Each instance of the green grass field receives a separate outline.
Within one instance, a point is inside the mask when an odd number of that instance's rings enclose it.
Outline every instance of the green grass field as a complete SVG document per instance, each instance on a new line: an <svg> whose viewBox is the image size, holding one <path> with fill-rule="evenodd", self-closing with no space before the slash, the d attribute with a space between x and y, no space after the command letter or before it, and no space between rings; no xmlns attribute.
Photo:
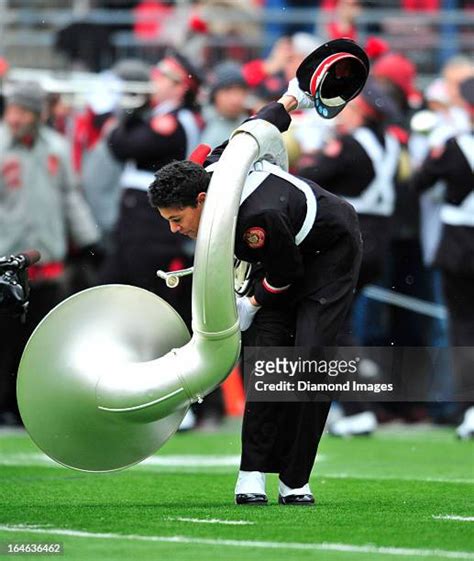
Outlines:
<svg viewBox="0 0 474 561"><path fill-rule="evenodd" d="M338 561L474 559L474 510L473 505L474 443L456 441L452 431L439 429L385 430L370 438L343 440L325 437L310 484L318 502L316 507L277 506L277 478L271 475L268 480L269 507L237 506L233 504L233 493L240 445L238 427L233 425L216 434L189 433L175 435L158 454L139 466L119 473L100 475L78 473L54 464L43 455L23 432L0 432L0 542L5 550L6 543L62 542L67 560L102 561L130 559L180 561L261 559L289 561L303 559Z"/></svg>

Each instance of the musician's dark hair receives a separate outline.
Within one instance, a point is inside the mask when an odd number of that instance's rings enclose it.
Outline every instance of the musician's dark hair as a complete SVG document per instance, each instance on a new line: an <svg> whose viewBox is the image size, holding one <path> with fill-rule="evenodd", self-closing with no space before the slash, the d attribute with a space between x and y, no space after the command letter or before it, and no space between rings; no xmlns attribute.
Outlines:
<svg viewBox="0 0 474 561"><path fill-rule="evenodd" d="M200 192L207 192L208 187L210 180L210 174L206 172L202 166L188 160L171 162L163 167L155 173L155 178L148 190L149 200L152 207L157 208L168 208L172 207L181 208L188 206L197 207L197 197Z"/></svg>

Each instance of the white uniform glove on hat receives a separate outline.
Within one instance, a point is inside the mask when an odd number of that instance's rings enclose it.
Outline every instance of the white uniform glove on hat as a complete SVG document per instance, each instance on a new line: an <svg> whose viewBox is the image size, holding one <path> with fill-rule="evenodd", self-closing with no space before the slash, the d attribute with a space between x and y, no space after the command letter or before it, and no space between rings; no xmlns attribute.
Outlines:
<svg viewBox="0 0 474 561"><path fill-rule="evenodd" d="M296 99L298 104L297 109L314 109L314 100L300 89L297 78L293 78L288 84L288 88L285 94L292 96Z"/></svg>

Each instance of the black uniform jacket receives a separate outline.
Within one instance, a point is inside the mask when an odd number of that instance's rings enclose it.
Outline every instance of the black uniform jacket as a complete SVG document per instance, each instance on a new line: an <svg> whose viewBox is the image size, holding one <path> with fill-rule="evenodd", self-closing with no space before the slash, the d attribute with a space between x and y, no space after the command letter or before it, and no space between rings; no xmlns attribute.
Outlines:
<svg viewBox="0 0 474 561"><path fill-rule="evenodd" d="M368 187L375 177L375 172L372 161L360 143L352 135L344 135L329 142L325 150L319 153L313 165L301 169L299 174L316 182L332 192L344 197L357 197ZM384 136L383 131L373 128L372 130L383 147L384 145Z"/></svg>
<svg viewBox="0 0 474 561"><path fill-rule="evenodd" d="M350 198L357 198L366 190L375 178L375 172L373 162L362 145L350 134L345 134L330 141L324 150L317 154L313 165L301 169L300 174L304 177L311 179L338 196ZM360 213L359 219L363 242L363 259L361 272L359 280L359 288L378 279L382 275L391 235L392 216ZM381 146L385 149L385 132L382 127L366 125L371 131Z"/></svg>
<svg viewBox="0 0 474 561"><path fill-rule="evenodd" d="M133 162L139 172L145 171L152 174L165 165L175 160L183 160L186 156L188 140L185 130L178 118L178 113L182 109L178 107L168 112L156 116L149 111L137 112L124 117L110 134L108 144L113 156L121 162ZM146 191L136 189L135 184L125 185L122 197L118 229L131 244L142 245L145 237L154 250L167 258L181 254L183 247L187 242L179 236L173 236L166 222L156 220L156 212L150 207Z"/></svg>
<svg viewBox="0 0 474 561"><path fill-rule="evenodd" d="M174 160L185 159L187 147L187 139L185 130L177 117L180 107L167 113L153 116L148 112L133 114L121 120L118 126L111 132L108 142L110 149L117 160L122 161L133 160L139 170L155 171Z"/></svg>
<svg viewBox="0 0 474 561"><path fill-rule="evenodd" d="M261 305L275 305L295 302L307 297L325 302L332 298L338 298L347 288L347 283L355 284L360 261L361 241L357 216L352 206L309 180L301 178L310 188L317 202L317 216L307 235L300 245L296 244L295 239L306 217L307 208L306 195L291 182L291 176L286 178L270 173L259 186L240 206L236 230L235 252L236 258L252 263L260 263L263 277L255 284L255 297ZM282 132L288 129L290 118L281 103L273 102L263 108L255 117L271 122ZM207 161L206 166L218 160L226 144L213 151Z"/></svg>
<svg viewBox="0 0 474 561"><path fill-rule="evenodd" d="M412 179L413 186L418 192L422 192L435 184L438 180L442 180L446 183L445 202L458 207L468 195L474 191L474 176L471 168L466 158L460 148L455 138L450 138L443 147L433 149L424 162L422 166ZM474 276L474 228L470 226L458 226L443 224L443 230L441 240L436 255L434 264L447 271L464 276Z"/></svg>

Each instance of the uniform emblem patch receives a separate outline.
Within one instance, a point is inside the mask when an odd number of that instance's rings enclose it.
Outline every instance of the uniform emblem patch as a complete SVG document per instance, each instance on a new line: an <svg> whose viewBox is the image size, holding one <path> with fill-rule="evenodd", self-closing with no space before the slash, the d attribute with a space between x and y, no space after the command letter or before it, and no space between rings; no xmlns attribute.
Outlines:
<svg viewBox="0 0 474 561"><path fill-rule="evenodd" d="M257 249L263 247L265 243L265 239L266 233L264 229L259 227L251 227L246 230L243 235L243 239L248 246L253 249Z"/></svg>

